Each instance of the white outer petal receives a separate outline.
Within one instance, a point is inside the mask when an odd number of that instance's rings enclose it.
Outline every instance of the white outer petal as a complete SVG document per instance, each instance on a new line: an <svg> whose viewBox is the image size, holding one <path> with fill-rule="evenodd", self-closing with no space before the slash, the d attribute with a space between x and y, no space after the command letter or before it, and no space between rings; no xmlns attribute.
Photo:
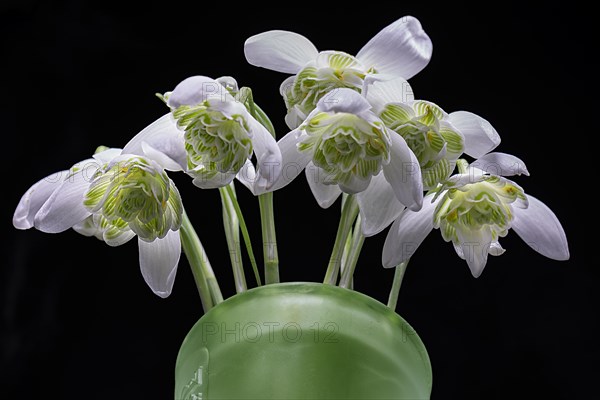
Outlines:
<svg viewBox="0 0 600 400"><path fill-rule="evenodd" d="M529 176L529 172L526 167L525 163L517 157L509 154L497 152L489 153L481 157L470 165L473 167L478 168L493 175L502 176L511 176L524 174L524 175Z"/></svg>
<svg viewBox="0 0 600 400"><path fill-rule="evenodd" d="M194 76L185 79L176 86L169 97L167 103L171 108L176 108L182 105L196 105L210 99L218 99L225 102L234 101L233 98L224 86L214 79L204 76Z"/></svg>
<svg viewBox="0 0 600 400"><path fill-rule="evenodd" d="M366 92L366 98L372 106L374 111L378 113L381 112L384 106L389 103L407 103L414 100L414 94L410 85L404 78L397 78L392 80L376 82L366 87L364 93Z"/></svg>
<svg viewBox="0 0 600 400"><path fill-rule="evenodd" d="M491 234L488 229L482 229L475 231L469 231L463 232L462 230L458 229L456 230L463 256L467 263L472 274L477 279L481 274L486 265L492 239Z"/></svg>
<svg viewBox="0 0 600 400"><path fill-rule="evenodd" d="M170 113L168 113L159 118L141 131L129 141L123 149L122 154L132 154L152 158L157 155L152 152L148 155L144 150L144 143L156 150L161 152L170 159L179 164L183 163L180 167L185 167L185 150L183 138L183 132L179 130L175 121ZM171 169L165 165L165 169Z"/></svg>
<svg viewBox="0 0 600 400"><path fill-rule="evenodd" d="M281 175L282 167L282 158L281 151L276 141L265 127L248 114L247 118L252 135L252 140L254 151L256 155L258 168L255 183L255 188L256 192L268 191Z"/></svg>
<svg viewBox="0 0 600 400"><path fill-rule="evenodd" d="M356 57L364 64L366 68L374 67L378 73L388 74L409 79L418 73L429 63L432 53L432 42L416 18L409 16L405 16L386 27L375 36L359 51Z"/></svg>
<svg viewBox="0 0 600 400"><path fill-rule="evenodd" d="M237 173L236 178L248 189L252 192L252 194L256 195L260 194L255 191L256 174L256 170L250 159L247 159L244 165L241 170Z"/></svg>
<svg viewBox="0 0 600 400"><path fill-rule="evenodd" d="M529 205L527 209L513 208L514 218L512 223L512 227L515 231L532 249L549 258L556 260L568 260L570 256L569 251L567 238L563 228L555 214L542 202L531 195L527 195L529 201Z"/></svg>
<svg viewBox="0 0 600 400"><path fill-rule="evenodd" d="M342 192L338 185L332 184L327 184L323 183L327 173L322 169L315 166L311 161L305 169L306 177L310 188L319 206L325 209L329 208L337 199Z"/></svg>
<svg viewBox="0 0 600 400"><path fill-rule="evenodd" d="M122 151L122 149L116 148L110 148L108 149L103 151L95 154L94 153L93 158L101 163L108 163L114 158L120 155Z"/></svg>
<svg viewBox="0 0 600 400"><path fill-rule="evenodd" d="M192 183L196 186L202 189L211 189L223 187L230 184L232 180L236 177L237 172L217 172L212 178L208 178L200 174L196 174L195 175L193 171L187 172L193 179Z"/></svg>
<svg viewBox="0 0 600 400"><path fill-rule="evenodd" d="M89 187L93 173L84 169L70 176L62 182L40 209L34 217L34 226L41 231L48 233L57 233L62 232L72 227L83 220L91 214L83 205L84 194Z"/></svg>
<svg viewBox="0 0 600 400"><path fill-rule="evenodd" d="M272 30L255 35L247 39L244 45L244 51L247 61L252 65L280 72L294 74L298 73L309 61L317 59L318 51L311 41L299 34L287 31L277 30Z"/></svg>
<svg viewBox="0 0 600 400"><path fill-rule="evenodd" d="M47 200L51 197L52 193L59 187L70 171L64 170L44 178L39 181L30 187L21 198L17 206L13 216L13 227L23 230L32 228L34 225L34 218L36 214Z"/></svg>
<svg viewBox="0 0 600 400"><path fill-rule="evenodd" d="M407 207L413 210L417 210L421 208L423 200L423 188L421 171L419 163L415 155L410 149L403 138L395 132L390 131L391 145L390 163L383 166L383 172L385 177L392 187L399 201Z"/></svg>
<svg viewBox="0 0 600 400"><path fill-rule="evenodd" d="M404 210L392 225L385 240L382 257L382 263L385 268L391 268L396 266L412 257L420 245L433 228L434 213L437 202L432 202L433 196L424 197L423 206L419 211L415 212L408 209Z"/></svg>
<svg viewBox="0 0 600 400"><path fill-rule="evenodd" d="M366 190L356 195L361 217L361 228L364 236L369 237L379 233L391 224L400 214L405 208L397 199L391 186L385 178L383 173L379 173L378 175L373 177L369 186Z"/></svg>
<svg viewBox="0 0 600 400"><path fill-rule="evenodd" d="M474 158L480 158L497 147L501 141L499 134L487 120L470 112L464 111L457 111L449 114L449 121L464 135L465 153Z"/></svg>
<svg viewBox="0 0 600 400"><path fill-rule="evenodd" d="M312 152L300 152L296 146L302 141L304 135L297 130L292 130L277 142L280 149L282 157L282 169L280 177L271 188L269 191L274 191L282 188L286 186L300 174L311 160L313 155Z"/></svg>
<svg viewBox="0 0 600 400"><path fill-rule="evenodd" d="M140 268L145 281L155 294L162 298L168 297L171 293L174 282L181 251L180 235L179 231L169 231L163 239L157 239L152 242L148 242L138 239Z"/></svg>
<svg viewBox="0 0 600 400"><path fill-rule="evenodd" d="M342 112L354 114L358 114L370 110L371 106L367 100L360 94L354 90L347 88L341 88L339 89L333 89L320 99L316 106L316 110L328 112ZM312 114L312 113L306 118L308 119Z"/></svg>

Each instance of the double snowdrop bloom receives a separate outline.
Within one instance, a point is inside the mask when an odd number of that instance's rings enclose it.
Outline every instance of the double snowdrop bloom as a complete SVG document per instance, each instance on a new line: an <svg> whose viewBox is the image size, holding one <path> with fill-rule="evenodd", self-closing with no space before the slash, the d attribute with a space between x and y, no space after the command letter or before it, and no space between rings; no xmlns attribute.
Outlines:
<svg viewBox="0 0 600 400"><path fill-rule="evenodd" d="M124 151L131 153L145 155L161 161L169 170L183 170L194 179L192 183L201 188L215 188L227 185L241 172L246 175L245 183L252 176L251 188L254 192L269 189L278 177L281 170L281 153L274 138L247 110L244 104L234 98L228 90L237 90L237 83L231 78L221 78L217 80L202 76L194 76L184 80L171 92L164 95L172 112L162 117L143 130L125 146ZM258 168L256 169L249 159L256 154Z"/></svg>
<svg viewBox="0 0 600 400"><path fill-rule="evenodd" d="M321 98L334 89L347 88L361 92L371 81L391 79L398 77L409 79L423 69L429 62L432 52L432 43L417 19L406 15L385 28L376 35L357 53L356 57L341 51L320 51L304 36L292 32L276 30L262 33L251 37L246 41L244 50L247 60L250 64L280 72L294 74L282 83L280 92L284 99L288 112L285 119L291 130L297 128L314 109ZM406 86L407 95L411 87Z"/></svg>
<svg viewBox="0 0 600 400"><path fill-rule="evenodd" d="M427 190L434 188L449 177L455 167L457 159L464 153L476 158L482 156L495 148L500 142L500 137L493 127L484 119L470 112L460 111L448 114L433 103L406 97L404 93L408 83L403 79L395 79L384 82L377 82L370 86L366 96L374 111L385 125L392 136L400 135L406 142L417 158L423 181L423 188ZM389 185L380 177L373 180L369 188L358 196L363 224L363 233L368 236L378 233L394 221L405 208Z"/></svg>
<svg viewBox="0 0 600 400"><path fill-rule="evenodd" d="M466 261L474 277L479 277L486 265L488 254L499 256L505 251L498 242L499 238L506 236L511 227L531 247L544 256L557 260L565 260L569 258L568 246L564 230L553 212L539 200L525 193L517 184L503 177L528 173L522 161L515 157L501 153L489 153L478 160L469 167L464 160L459 160L459 174L453 176L440 186L437 192L426 196L422 209L418 211L405 210L393 224L386 239L383 252L383 263L385 267L393 267L409 259L432 229L439 229L445 241L452 242L458 255Z"/></svg>
<svg viewBox="0 0 600 400"><path fill-rule="evenodd" d="M140 156L121 153L121 149L109 149L96 153L93 159L84 160L69 170L60 172L60 178L48 177L32 186L21 199L13 218L13 225L19 229L35 228L47 233L59 233L71 228L86 236L94 236L112 246L117 246L125 243L137 235L138 239L140 265L143 277L153 291L161 297L167 297L171 292L181 252L179 229L182 223L183 207L179 192L160 164L150 159Z"/></svg>
<svg viewBox="0 0 600 400"><path fill-rule="evenodd" d="M322 207L327 208L334 202L341 193L359 194L367 189L372 181L377 180L379 185L388 185L400 203L415 209L420 209L422 201L422 184L418 161L402 137L394 132L390 133L381 120L371 111L371 107L364 97L350 89L339 89L330 97L323 98L298 129L291 131L278 142L283 155L284 167L280 178L274 186L273 191L286 185L306 167L306 176L315 198Z"/></svg>

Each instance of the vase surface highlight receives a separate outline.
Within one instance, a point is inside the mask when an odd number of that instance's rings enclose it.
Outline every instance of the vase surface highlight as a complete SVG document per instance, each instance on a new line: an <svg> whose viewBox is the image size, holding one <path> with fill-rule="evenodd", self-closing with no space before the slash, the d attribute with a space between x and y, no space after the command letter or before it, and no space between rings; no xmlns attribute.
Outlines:
<svg viewBox="0 0 600 400"><path fill-rule="evenodd" d="M194 325L183 342L177 359L175 400L236 399L429 399L432 381L431 366L425 347L412 327L397 314L381 303L363 294L334 286L314 283L284 283L264 286L233 296L209 311Z"/></svg>

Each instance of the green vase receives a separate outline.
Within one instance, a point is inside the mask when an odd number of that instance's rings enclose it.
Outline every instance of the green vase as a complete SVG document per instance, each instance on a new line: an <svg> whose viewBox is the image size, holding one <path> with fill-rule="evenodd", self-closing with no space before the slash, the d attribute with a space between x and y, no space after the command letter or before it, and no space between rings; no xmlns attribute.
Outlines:
<svg viewBox="0 0 600 400"><path fill-rule="evenodd" d="M334 286L312 283L286 283L259 287L232 297L207 312L193 327L184 340L177 358L175 400L242 399L429 399L432 385L431 365L424 345L409 324L383 304L363 294Z"/></svg>

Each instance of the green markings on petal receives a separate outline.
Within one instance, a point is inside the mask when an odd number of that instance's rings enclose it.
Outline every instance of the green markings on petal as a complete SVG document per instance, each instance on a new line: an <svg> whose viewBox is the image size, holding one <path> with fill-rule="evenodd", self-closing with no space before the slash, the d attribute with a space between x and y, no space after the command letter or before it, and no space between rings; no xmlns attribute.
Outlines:
<svg viewBox="0 0 600 400"><path fill-rule="evenodd" d="M447 117L443 110L435 104L424 101L415 101L409 104L393 103L387 104L380 113L380 117L387 127L403 137L419 161L421 167L424 187L426 190L434 188L450 176L458 158L464 150L464 140L462 135L455 130L447 121Z"/></svg>
<svg viewBox="0 0 600 400"><path fill-rule="evenodd" d="M182 106L173 110L173 114L178 124L185 132L184 136L188 167L192 174L210 179L219 173L235 173L241 169L253 150L248 123L242 114L226 115L221 111L212 108L209 102L205 102L196 106Z"/></svg>
<svg viewBox="0 0 600 400"><path fill-rule="evenodd" d="M504 237L510 228L513 217L512 207L516 201L526 201L526 197L522 189L513 182L501 177L485 175L479 181L448 190L444 193L437 206L434 215L434 226L440 229L444 240L460 244L458 231L462 233L462 237L472 237L470 233L482 230L486 231L493 241L497 241L499 237Z"/></svg>
<svg viewBox="0 0 600 400"><path fill-rule="evenodd" d="M284 82L280 90L288 110L288 115L293 115L298 118L293 118L296 122L294 128L298 126L315 108L319 100L325 95L335 89L348 88L361 92L365 76L367 72L356 58L344 52L330 51L320 53L316 62L302 69L294 78Z"/></svg>
<svg viewBox="0 0 600 400"><path fill-rule="evenodd" d="M94 214L94 221L103 233L105 241L115 240L126 231L131 230L143 240L152 241L158 238L162 238L171 230L177 230L181 226L183 210L181 199L176 188L164 170L155 163L144 158L136 156L112 165L108 165L97 171L84 198L84 206Z"/></svg>
<svg viewBox="0 0 600 400"><path fill-rule="evenodd" d="M330 113L322 112L317 114L309 120L303 126L307 136L298 146L299 151L313 151L313 163L324 170L326 174L325 183L346 184L356 177L365 180L379 173L383 165L389 163L390 142L389 135L385 127L379 122L369 122L356 115L347 113Z"/></svg>

